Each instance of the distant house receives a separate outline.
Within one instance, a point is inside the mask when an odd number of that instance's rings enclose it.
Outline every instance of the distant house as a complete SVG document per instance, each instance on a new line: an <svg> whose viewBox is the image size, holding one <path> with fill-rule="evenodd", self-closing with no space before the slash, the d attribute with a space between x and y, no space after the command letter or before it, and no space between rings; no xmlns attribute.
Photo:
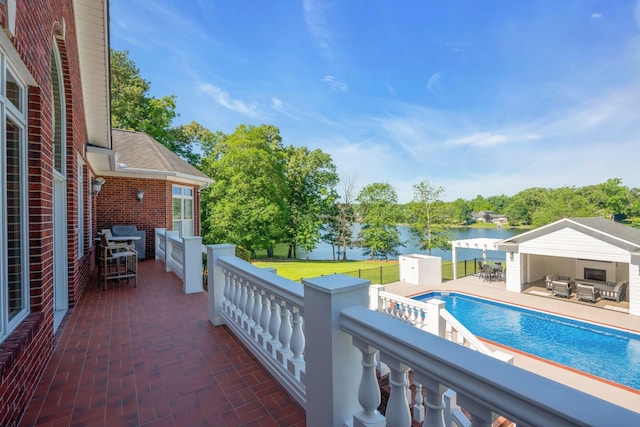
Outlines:
<svg viewBox="0 0 640 427"><path fill-rule="evenodd" d="M508 291L522 292L529 284L543 279L546 275L554 272L570 276L571 280L588 278L588 274L599 273L600 280L615 283L622 281L628 283L628 289L625 299L629 301L629 313L640 317L640 230L600 217L592 218L565 218L522 234L510 238L497 243L498 249L506 252L506 287Z"/></svg>
<svg viewBox="0 0 640 427"><path fill-rule="evenodd" d="M487 209L486 211L481 211L477 213L472 214L472 222L480 222L493 223L504 224L508 222L507 218L504 214L496 213Z"/></svg>
<svg viewBox="0 0 640 427"><path fill-rule="evenodd" d="M148 236L153 236L154 228L164 228L179 231L180 236L189 236L200 235L200 191L213 182L210 178L148 135L140 132L112 129L112 150L88 147L88 156L97 176L104 178L105 182L96 200L98 214L97 229L108 228L119 224L136 225L138 229L145 230ZM147 238L147 257L154 253L152 238Z"/></svg>

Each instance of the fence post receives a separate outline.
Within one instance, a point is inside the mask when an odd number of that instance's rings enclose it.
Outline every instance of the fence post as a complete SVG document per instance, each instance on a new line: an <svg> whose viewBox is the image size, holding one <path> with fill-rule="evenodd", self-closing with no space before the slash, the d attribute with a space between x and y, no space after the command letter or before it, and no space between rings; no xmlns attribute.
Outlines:
<svg viewBox="0 0 640 427"><path fill-rule="evenodd" d="M359 409L358 393L362 372L362 354L352 343L351 337L340 329L340 312L347 307L357 305L368 307L368 289L371 282L340 274L304 280L305 335L314 339L307 340L305 349L306 373L306 422L308 427L321 427L328 426L341 427L355 415Z"/></svg>
<svg viewBox="0 0 640 427"><path fill-rule="evenodd" d="M207 245L207 260L208 282L208 302L209 320L215 327L225 323L220 314L222 309L221 305L225 298L224 294L225 280L225 275L218 263L218 258L226 256L235 256L235 245L228 244Z"/></svg>
<svg viewBox="0 0 640 427"><path fill-rule="evenodd" d="M183 289L186 294L202 292L203 290L202 277L202 238L199 236L195 236L191 237L183 237L183 271L184 275L183 284Z"/></svg>
<svg viewBox="0 0 640 427"><path fill-rule="evenodd" d="M383 284L382 276L383 274L383 268L384 267L380 266L380 277L379 284Z"/></svg>

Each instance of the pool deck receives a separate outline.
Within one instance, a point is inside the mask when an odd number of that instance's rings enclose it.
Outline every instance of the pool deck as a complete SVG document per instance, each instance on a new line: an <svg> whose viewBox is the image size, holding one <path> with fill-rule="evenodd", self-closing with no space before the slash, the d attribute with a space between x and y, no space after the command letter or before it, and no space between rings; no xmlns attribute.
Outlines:
<svg viewBox="0 0 640 427"><path fill-rule="evenodd" d="M632 316L626 313L555 297L543 296L539 294L518 293L506 291L504 281L485 282L476 276L468 276L457 280L445 282L439 285L415 285L404 282L396 282L385 286L385 290L403 296L415 296L431 291L456 291L551 313L640 333L640 316ZM514 355L514 365L551 379L618 405L640 413L640 390L632 389L556 363L505 347L500 347L501 350ZM614 361L605 361L605 363L614 363Z"/></svg>

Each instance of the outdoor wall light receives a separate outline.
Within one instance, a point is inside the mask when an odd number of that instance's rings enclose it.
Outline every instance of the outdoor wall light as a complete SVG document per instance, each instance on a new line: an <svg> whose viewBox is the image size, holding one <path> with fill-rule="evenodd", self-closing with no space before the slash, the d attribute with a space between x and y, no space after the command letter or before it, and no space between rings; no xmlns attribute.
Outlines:
<svg viewBox="0 0 640 427"><path fill-rule="evenodd" d="M144 191L142 190L137 190L137 198L138 202L142 202L143 200L144 195Z"/></svg>
<svg viewBox="0 0 640 427"><path fill-rule="evenodd" d="M101 190L102 185L105 183L105 179L101 177L96 177L92 182L92 191L90 194L94 195L94 196L98 194Z"/></svg>
<svg viewBox="0 0 640 427"><path fill-rule="evenodd" d="M510 261L514 261L514 253L512 252L510 252Z"/></svg>

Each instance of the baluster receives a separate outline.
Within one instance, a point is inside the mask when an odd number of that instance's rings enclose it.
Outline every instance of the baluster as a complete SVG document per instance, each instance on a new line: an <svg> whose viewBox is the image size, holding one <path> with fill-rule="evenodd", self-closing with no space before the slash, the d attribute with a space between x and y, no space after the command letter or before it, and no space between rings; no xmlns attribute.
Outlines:
<svg viewBox="0 0 640 427"><path fill-rule="evenodd" d="M249 332L255 323L253 319L254 299L254 286L249 284L247 291L247 298L244 311L247 318L245 324L245 329Z"/></svg>
<svg viewBox="0 0 640 427"><path fill-rule="evenodd" d="M291 362L293 365L293 373L296 378L299 378L299 373L304 365L304 361L303 354L305 346L305 338L302 323L302 318L300 314L300 309L294 307L293 311L291 345L290 345L292 353Z"/></svg>
<svg viewBox="0 0 640 427"><path fill-rule="evenodd" d="M223 270L224 276L224 289L223 294L225 298L223 305L224 309L225 312L229 313L230 311L231 300L230 289L231 288L230 281L230 274L228 270Z"/></svg>
<svg viewBox="0 0 640 427"><path fill-rule="evenodd" d="M237 276L231 274L230 279L230 314L234 317L235 317L235 313L237 309L236 301L237 283Z"/></svg>
<svg viewBox="0 0 640 427"><path fill-rule="evenodd" d="M447 390L447 388L436 381L430 378L420 374L414 371L414 381L422 384L426 397L425 403L426 405L426 411L423 426L445 427L445 409L444 394Z"/></svg>
<svg viewBox="0 0 640 427"><path fill-rule="evenodd" d="M261 315L262 311L262 301L261 290L256 287L254 293L254 303L252 315L253 324L254 326L252 335L255 339L262 332L262 328L260 324Z"/></svg>
<svg viewBox="0 0 640 427"><path fill-rule="evenodd" d="M240 282L240 298L238 303L239 311L239 321L243 324L248 317L246 311L246 306L248 298L248 288L250 285L245 279Z"/></svg>
<svg viewBox="0 0 640 427"><path fill-rule="evenodd" d="M354 415L354 425L365 425L369 427L382 427L386 426L386 422L384 418L377 409L381 401L381 395L375 369L377 364L376 359L377 350L357 338L353 338L353 345L361 351L362 355L362 374L359 387L358 396L359 402L363 409L362 411Z"/></svg>
<svg viewBox="0 0 640 427"><path fill-rule="evenodd" d="M425 419L425 408L423 404L424 398L422 392L422 386L419 382L417 384L414 376L414 383L416 387L413 410L413 420L417 422L422 423Z"/></svg>
<svg viewBox="0 0 640 427"><path fill-rule="evenodd" d="M274 357L276 356L275 351L279 348L280 344L278 334L279 336L280 322L281 322L279 310L279 306L278 301L276 301L275 297L270 297L272 298L271 305L271 316L269 326L269 333L271 336L271 338L267 344L269 350Z"/></svg>
<svg viewBox="0 0 640 427"><path fill-rule="evenodd" d="M406 373L409 368L400 362L396 361L388 364L391 371L389 383L390 383L390 394L387 406L386 414L387 426L392 427L405 427L411 425L411 417L408 403L405 391L406 387Z"/></svg>
<svg viewBox="0 0 640 427"><path fill-rule="evenodd" d="M271 313L269 306L270 302L268 294L263 290L262 301L262 307L260 323L262 330L259 341L266 349L266 343L272 338L269 332L269 328Z"/></svg>
<svg viewBox="0 0 640 427"><path fill-rule="evenodd" d="M287 368L287 360L291 357L292 353L290 348L290 344L292 332L290 313L289 307L284 302L280 308L280 313L281 321L278 335L280 346L277 353L278 353L279 361Z"/></svg>

